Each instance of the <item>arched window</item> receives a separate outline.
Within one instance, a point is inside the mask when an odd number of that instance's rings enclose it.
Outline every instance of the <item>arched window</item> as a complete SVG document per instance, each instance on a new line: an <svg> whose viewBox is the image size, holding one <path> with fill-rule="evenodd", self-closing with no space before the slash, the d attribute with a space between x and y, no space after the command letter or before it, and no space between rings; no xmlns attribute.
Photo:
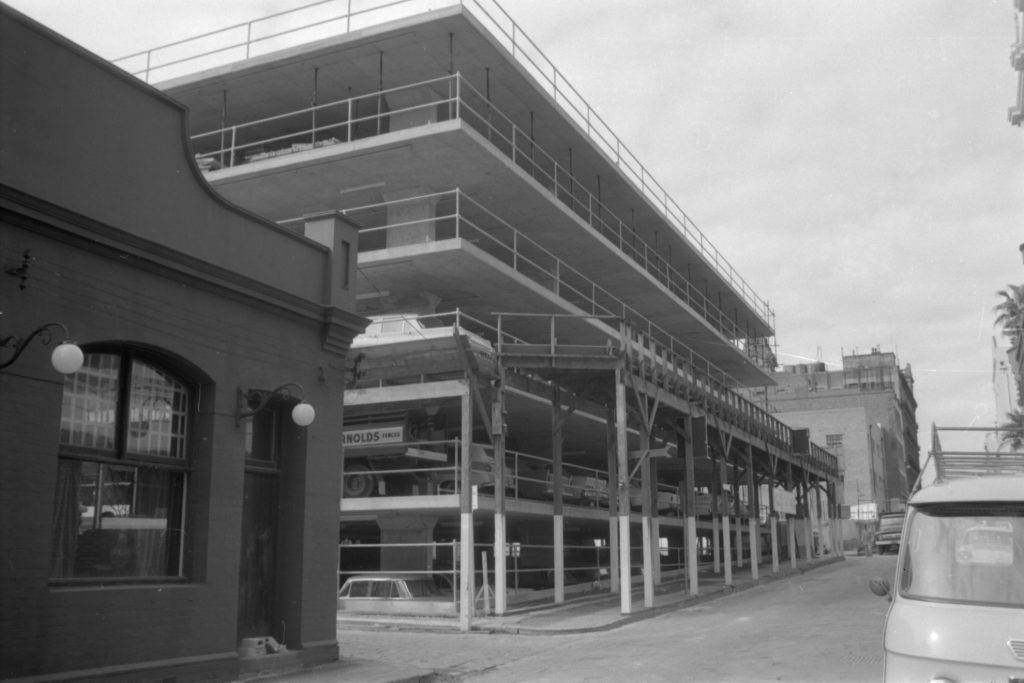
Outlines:
<svg viewBox="0 0 1024 683"><path fill-rule="evenodd" d="M62 407L58 472L53 523L52 579L102 579L174 578L183 576L183 548L188 480L190 469L189 444L190 416L195 397L192 387L149 357L121 347L87 352L82 369L65 379Z"/></svg>

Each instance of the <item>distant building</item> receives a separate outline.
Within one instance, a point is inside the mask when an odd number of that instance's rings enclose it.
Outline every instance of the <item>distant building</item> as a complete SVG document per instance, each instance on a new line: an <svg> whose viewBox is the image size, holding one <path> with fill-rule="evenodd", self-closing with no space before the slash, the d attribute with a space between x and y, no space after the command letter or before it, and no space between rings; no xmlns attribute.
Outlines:
<svg viewBox="0 0 1024 683"><path fill-rule="evenodd" d="M870 354L844 355L842 370L828 370L824 363L789 365L773 375L777 385L767 389L767 399L775 415L794 428L809 428L811 439L839 457L844 470L843 503L851 507L854 513L873 509L876 513L900 509L918 475L920 467L913 379L910 366L901 369L894 353L873 349ZM854 534L844 533L844 537L849 538Z"/></svg>
<svg viewBox="0 0 1024 683"><path fill-rule="evenodd" d="M1015 41L1012 45L1010 58L1012 67L1017 71L1018 85L1017 100L1015 105L1009 108L1008 114L1009 120L1013 125L1020 126L1024 115L1024 0L1014 0L1015 16L1015 28L1016 36Z"/></svg>

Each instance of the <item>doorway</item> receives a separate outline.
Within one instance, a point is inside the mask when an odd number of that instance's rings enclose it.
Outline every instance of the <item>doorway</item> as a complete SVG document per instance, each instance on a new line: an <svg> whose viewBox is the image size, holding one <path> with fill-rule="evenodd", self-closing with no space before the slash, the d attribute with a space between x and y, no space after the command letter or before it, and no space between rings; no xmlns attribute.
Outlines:
<svg viewBox="0 0 1024 683"><path fill-rule="evenodd" d="M279 556L280 479L279 458L280 410L269 409L256 415L245 426L246 466L242 515L238 618L238 638L272 636L282 641L284 636L280 631L278 563Z"/></svg>

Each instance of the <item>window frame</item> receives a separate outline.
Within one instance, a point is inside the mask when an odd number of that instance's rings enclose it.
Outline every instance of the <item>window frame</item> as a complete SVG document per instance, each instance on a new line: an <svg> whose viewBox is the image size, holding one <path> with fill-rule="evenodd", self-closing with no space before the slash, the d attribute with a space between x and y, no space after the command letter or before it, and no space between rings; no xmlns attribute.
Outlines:
<svg viewBox="0 0 1024 683"><path fill-rule="evenodd" d="M137 483L139 470L147 468L171 477L180 476L180 484L174 494L177 499L169 504L168 523L177 518L178 537L176 549L168 550L165 569L173 566L174 574L148 575L131 574L114 576L54 576L51 562L49 584L53 586L91 586L103 584L191 583L189 562L193 551L189 544L190 530L196 508L190 496L195 469L194 455L196 416L203 387L181 362L151 349L125 344L97 344L83 347L85 355L108 355L117 357L117 399L114 422L114 447L108 449L62 442L63 434L57 438L57 454L58 472L63 462L89 463L98 467L134 468ZM134 452L128 448L132 402L132 373L135 363L140 363L161 373L182 387L186 395L183 417L185 421L180 457ZM94 515L100 512L101 501L94 501ZM52 530L50 540L53 545L59 543ZM55 491L54 506L58 504L59 491ZM62 403L61 420L65 417ZM175 508L175 514L171 517L170 510Z"/></svg>

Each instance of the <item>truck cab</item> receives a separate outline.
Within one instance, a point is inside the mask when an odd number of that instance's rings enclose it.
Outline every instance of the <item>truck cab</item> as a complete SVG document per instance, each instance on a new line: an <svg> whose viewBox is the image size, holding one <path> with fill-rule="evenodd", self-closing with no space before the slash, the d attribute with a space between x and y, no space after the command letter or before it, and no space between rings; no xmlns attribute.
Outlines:
<svg viewBox="0 0 1024 683"><path fill-rule="evenodd" d="M995 454L979 452L972 462L961 451L946 459L938 448L930 454L936 461L936 481L915 491L910 497L894 582L879 578L872 580L872 591L891 599L883 637L886 681L1024 681L1024 453Z"/></svg>
<svg viewBox="0 0 1024 683"><path fill-rule="evenodd" d="M884 554L890 552L897 553L900 547L905 519L905 512L898 512L896 513L885 513L880 516L878 530L875 536L875 551L879 554Z"/></svg>

